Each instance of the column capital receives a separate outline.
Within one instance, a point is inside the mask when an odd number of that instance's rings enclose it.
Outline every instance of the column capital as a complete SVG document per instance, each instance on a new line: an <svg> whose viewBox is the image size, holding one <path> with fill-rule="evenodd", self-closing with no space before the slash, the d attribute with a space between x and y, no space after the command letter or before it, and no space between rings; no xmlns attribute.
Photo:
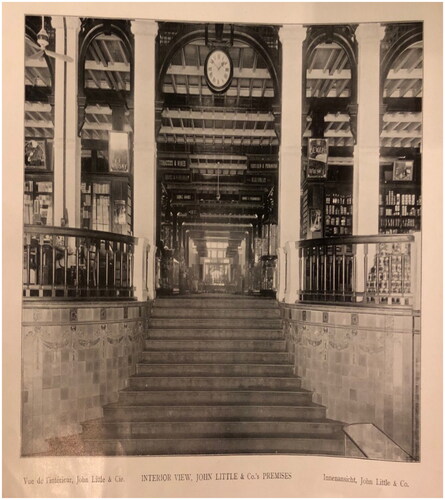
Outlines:
<svg viewBox="0 0 445 500"><path fill-rule="evenodd" d="M80 18L72 16L67 16L66 19L66 23L67 29L79 31L81 26Z"/></svg>
<svg viewBox="0 0 445 500"><path fill-rule="evenodd" d="M80 18L72 16L52 16L51 19L51 24L54 29L60 29L64 28L64 18L66 21L66 25L67 29L78 30L80 30L81 25Z"/></svg>
<svg viewBox="0 0 445 500"><path fill-rule="evenodd" d="M378 23L363 23L358 25L355 34L357 40L359 44L375 42L380 42L384 38L385 34L385 28Z"/></svg>
<svg viewBox="0 0 445 500"><path fill-rule="evenodd" d="M63 16L52 16L51 19L51 24L54 29L59 29L63 28L64 24L63 23Z"/></svg>
<svg viewBox="0 0 445 500"><path fill-rule="evenodd" d="M302 25L283 25L279 30L279 36L281 43L285 43L290 42L299 43L303 42L306 37L307 28Z"/></svg>
<svg viewBox="0 0 445 500"><path fill-rule="evenodd" d="M149 36L156 37L158 30L158 24L156 21L148 20L140 20L136 19L138 20L131 21L131 29L132 33L136 36Z"/></svg>

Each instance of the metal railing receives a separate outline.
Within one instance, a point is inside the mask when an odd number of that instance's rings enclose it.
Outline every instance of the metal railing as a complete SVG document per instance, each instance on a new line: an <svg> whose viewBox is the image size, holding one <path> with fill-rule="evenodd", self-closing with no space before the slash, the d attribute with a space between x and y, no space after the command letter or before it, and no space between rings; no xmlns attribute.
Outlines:
<svg viewBox="0 0 445 500"><path fill-rule="evenodd" d="M135 237L98 231L60 227L25 225L24 232L23 277L23 296L28 299L62 298L98 298L109 299L124 298L133 298L133 273Z"/></svg>
<svg viewBox="0 0 445 500"><path fill-rule="evenodd" d="M359 303L385 305L413 305L416 266L415 237L411 234L395 235L348 236L300 241L295 243L298 269L297 296L300 301Z"/></svg>

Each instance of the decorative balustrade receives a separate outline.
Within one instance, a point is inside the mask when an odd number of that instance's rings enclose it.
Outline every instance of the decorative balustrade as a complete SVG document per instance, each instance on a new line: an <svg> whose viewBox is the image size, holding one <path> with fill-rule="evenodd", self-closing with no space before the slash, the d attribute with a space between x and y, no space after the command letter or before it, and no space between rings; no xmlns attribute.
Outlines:
<svg viewBox="0 0 445 500"><path fill-rule="evenodd" d="M133 271L135 238L129 236L97 231L72 228L25 225L24 232L23 292L24 298L78 298L112 299L123 298L133 298Z"/></svg>
<svg viewBox="0 0 445 500"><path fill-rule="evenodd" d="M360 303L364 304L412 306L418 298L419 286L418 242L419 238L412 234L402 234L400 235L344 236L334 238L307 240L288 245L286 257L286 288L295 286L297 292L294 296L297 301Z"/></svg>

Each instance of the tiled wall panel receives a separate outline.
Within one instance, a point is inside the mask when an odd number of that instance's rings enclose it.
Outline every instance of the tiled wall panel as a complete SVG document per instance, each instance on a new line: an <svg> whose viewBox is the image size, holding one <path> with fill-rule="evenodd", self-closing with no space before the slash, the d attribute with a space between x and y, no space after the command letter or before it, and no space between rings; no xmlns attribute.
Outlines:
<svg viewBox="0 0 445 500"><path fill-rule="evenodd" d="M415 457L418 452L418 406L420 371L420 331L413 328L415 319L411 310L399 310L396 314L385 308L369 309L360 309L356 307L340 307L297 305L284 307L285 329L290 348L294 353L296 374L301 377L304 388L314 391L314 401L327 406L327 417L349 423L374 423L406 451Z"/></svg>
<svg viewBox="0 0 445 500"><path fill-rule="evenodd" d="M81 422L102 416L102 405L116 401L120 390L126 386L129 376L133 374L141 351L150 311L150 304L131 302L116 305L99 303L78 304L71 302L65 305L24 304L22 320L22 454L27 455L47 451L49 438L81 433Z"/></svg>

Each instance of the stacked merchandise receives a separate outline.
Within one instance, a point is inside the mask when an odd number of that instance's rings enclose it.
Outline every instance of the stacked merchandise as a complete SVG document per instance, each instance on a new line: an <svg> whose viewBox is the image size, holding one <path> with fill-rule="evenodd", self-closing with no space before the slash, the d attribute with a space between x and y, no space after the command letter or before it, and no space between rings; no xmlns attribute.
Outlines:
<svg viewBox="0 0 445 500"><path fill-rule="evenodd" d="M367 293L369 298L374 298L379 302L395 303L404 304L407 296L411 293L410 249L409 244L405 243L385 244L378 244L378 253L374 259L374 264L370 271L367 282Z"/></svg>
<svg viewBox="0 0 445 500"><path fill-rule="evenodd" d="M380 232L387 234L405 233L420 230L421 202L421 196L413 192L409 189L405 189L405 191L393 189L389 189L384 193L380 195Z"/></svg>
<svg viewBox="0 0 445 500"><path fill-rule="evenodd" d="M335 193L327 193L325 197L325 236L347 235L352 233L352 195L343 195Z"/></svg>

